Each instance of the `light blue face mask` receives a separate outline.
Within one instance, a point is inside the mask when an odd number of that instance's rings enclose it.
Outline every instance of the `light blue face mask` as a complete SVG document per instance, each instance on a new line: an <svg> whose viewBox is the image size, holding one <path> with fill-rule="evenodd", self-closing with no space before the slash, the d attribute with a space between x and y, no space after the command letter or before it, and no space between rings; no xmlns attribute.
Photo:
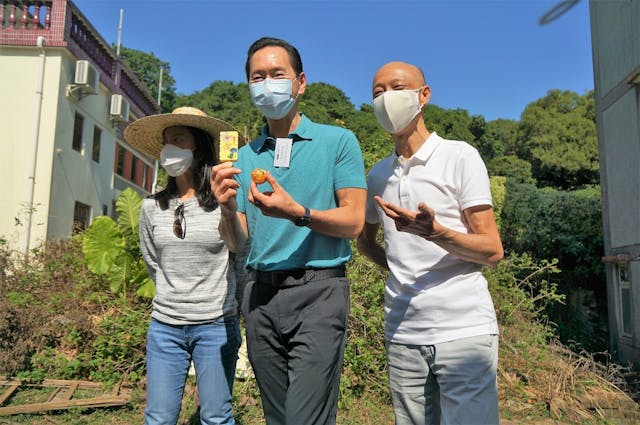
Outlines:
<svg viewBox="0 0 640 425"><path fill-rule="evenodd" d="M295 99L292 98L292 84L293 80L285 79L270 79L268 78L262 81L250 84L250 90L252 102L267 118L276 119L283 118L292 108L295 104Z"/></svg>

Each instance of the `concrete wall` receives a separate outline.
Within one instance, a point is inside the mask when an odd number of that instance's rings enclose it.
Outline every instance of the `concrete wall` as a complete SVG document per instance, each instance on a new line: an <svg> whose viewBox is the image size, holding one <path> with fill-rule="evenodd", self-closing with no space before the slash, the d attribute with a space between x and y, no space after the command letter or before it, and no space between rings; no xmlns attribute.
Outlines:
<svg viewBox="0 0 640 425"><path fill-rule="evenodd" d="M640 367L640 106L640 84L631 82L640 71L640 0L609 1L590 0L591 28L596 101L596 120L598 131L601 183L603 208L605 255L611 260L607 264L607 287L609 318L610 350L620 360L634 362ZM630 294L623 298L622 293Z"/></svg>

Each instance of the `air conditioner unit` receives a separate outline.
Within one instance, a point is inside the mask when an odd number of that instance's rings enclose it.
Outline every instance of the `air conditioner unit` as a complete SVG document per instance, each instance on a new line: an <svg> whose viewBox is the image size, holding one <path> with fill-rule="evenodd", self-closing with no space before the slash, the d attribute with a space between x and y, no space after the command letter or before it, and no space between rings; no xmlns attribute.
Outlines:
<svg viewBox="0 0 640 425"><path fill-rule="evenodd" d="M129 102L122 95L118 94L113 94L111 97L110 113L110 117L115 120L122 121L128 121L129 115Z"/></svg>
<svg viewBox="0 0 640 425"><path fill-rule="evenodd" d="M77 60L74 79L74 84L81 89L84 94L97 94L99 90L99 73L88 60Z"/></svg>

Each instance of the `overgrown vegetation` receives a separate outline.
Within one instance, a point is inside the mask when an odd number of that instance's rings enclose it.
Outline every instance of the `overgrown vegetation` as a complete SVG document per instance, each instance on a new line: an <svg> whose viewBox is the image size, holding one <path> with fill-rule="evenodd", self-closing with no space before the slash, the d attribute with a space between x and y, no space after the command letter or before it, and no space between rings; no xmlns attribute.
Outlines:
<svg viewBox="0 0 640 425"><path fill-rule="evenodd" d="M33 253L27 263L6 248L0 251L0 258L4 265L0 283L0 375L13 376L30 379L37 382L45 378L68 379L88 379L112 384L123 379L137 381L144 377L144 346L150 308L150 300L129 294L133 302L128 305L123 304L119 294L112 292L105 277L91 272L82 253L80 238L75 237L67 240L47 243Z"/></svg>
<svg viewBox="0 0 640 425"><path fill-rule="evenodd" d="M129 286L126 304L121 295L112 291L106 278L88 270L82 252L79 237L47 244L33 253L27 264L5 248L0 253L0 259L4 265L0 283L0 374L28 378L36 382L44 378L73 379L89 379L110 384L121 381L135 386L139 391L131 406L113 412L111 417L105 411L77 411L57 414L64 421L47 423L85 423L79 418L91 414L91 423L137 423L141 421L144 402L144 346L150 311L149 299L135 294L135 288ZM495 269L486 271L499 319L501 334L499 373L500 408L502 418L526 422L550 418L562 423L617 423L615 418L636 414L637 406L622 390L624 383L621 368L612 364L598 365L587 355L574 352L557 342L555 330L548 322L544 312L552 305L563 302L563 296L557 293L556 279L559 273L556 261L536 262L531 256L512 254ZM393 419L388 392L383 335L384 273L356 254L348 270L352 285L352 304L348 341L341 384L339 416L342 424L393 424ZM238 422L246 425L262 423L259 394L254 381L249 379L236 382L234 404ZM186 392L182 424L197 423L195 391L191 379ZM14 423L37 423L38 417L21 415Z"/></svg>

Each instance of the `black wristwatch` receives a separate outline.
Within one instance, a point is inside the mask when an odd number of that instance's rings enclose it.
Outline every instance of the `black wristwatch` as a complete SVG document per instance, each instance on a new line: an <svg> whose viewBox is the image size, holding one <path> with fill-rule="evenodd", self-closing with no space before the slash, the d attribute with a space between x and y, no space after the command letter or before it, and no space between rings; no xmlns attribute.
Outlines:
<svg viewBox="0 0 640 425"><path fill-rule="evenodd" d="M309 208L305 207L304 208L304 215L300 217L298 217L294 222L295 226L303 227L308 226L311 220Z"/></svg>

